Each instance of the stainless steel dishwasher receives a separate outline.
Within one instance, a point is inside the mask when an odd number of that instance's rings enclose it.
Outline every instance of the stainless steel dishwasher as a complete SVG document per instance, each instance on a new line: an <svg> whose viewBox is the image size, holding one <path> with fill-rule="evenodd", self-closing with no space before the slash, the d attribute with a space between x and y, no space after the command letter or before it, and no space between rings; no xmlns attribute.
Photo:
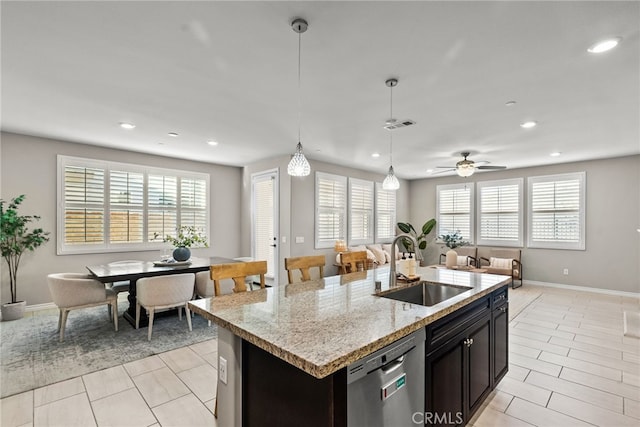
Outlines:
<svg viewBox="0 0 640 427"><path fill-rule="evenodd" d="M416 426L414 419L422 422L424 413L425 373L425 330L421 329L371 354L347 367L347 419L349 427L371 427L380 426L391 427Z"/></svg>

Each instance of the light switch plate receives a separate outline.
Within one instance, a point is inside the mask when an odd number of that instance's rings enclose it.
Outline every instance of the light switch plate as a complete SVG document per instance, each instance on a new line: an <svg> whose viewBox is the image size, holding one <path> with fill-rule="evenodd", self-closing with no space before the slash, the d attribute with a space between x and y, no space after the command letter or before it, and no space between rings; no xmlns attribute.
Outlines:
<svg viewBox="0 0 640 427"><path fill-rule="evenodd" d="M222 383L227 384L227 360L223 357L219 356L219 371L220 379Z"/></svg>

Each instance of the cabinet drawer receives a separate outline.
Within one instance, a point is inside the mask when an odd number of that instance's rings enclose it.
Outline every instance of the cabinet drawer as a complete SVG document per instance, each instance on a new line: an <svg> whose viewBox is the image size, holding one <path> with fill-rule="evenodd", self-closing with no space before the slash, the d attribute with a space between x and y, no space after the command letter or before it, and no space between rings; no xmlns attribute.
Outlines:
<svg viewBox="0 0 640 427"><path fill-rule="evenodd" d="M494 309L499 306L507 302L508 302L508 286L504 286L504 287L497 290L492 293L492 301L493 307Z"/></svg>
<svg viewBox="0 0 640 427"><path fill-rule="evenodd" d="M486 313L490 311L491 295L488 295L455 312L448 315L432 324L427 326L426 330L427 336L427 353L448 342L449 340L454 338Z"/></svg>

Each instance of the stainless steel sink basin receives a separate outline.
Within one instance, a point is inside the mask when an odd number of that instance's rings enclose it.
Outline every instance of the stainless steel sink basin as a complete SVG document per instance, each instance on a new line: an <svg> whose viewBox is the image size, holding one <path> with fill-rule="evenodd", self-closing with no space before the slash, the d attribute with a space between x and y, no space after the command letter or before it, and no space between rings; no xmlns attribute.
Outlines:
<svg viewBox="0 0 640 427"><path fill-rule="evenodd" d="M378 296L401 301L426 306L432 306L462 293L471 290L472 288L429 283L422 281L413 286L391 291Z"/></svg>

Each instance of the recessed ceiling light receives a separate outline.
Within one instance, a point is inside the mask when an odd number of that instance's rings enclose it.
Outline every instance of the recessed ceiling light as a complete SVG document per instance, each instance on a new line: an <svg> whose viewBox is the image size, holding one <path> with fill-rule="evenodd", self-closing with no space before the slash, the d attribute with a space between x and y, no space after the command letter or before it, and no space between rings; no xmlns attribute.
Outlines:
<svg viewBox="0 0 640 427"><path fill-rule="evenodd" d="M535 121L527 121L520 124L521 127L527 129L535 127L537 124L537 122Z"/></svg>
<svg viewBox="0 0 640 427"><path fill-rule="evenodd" d="M617 46L622 39L621 37L614 37L612 38L606 39L598 42L590 46L587 50L591 53L602 53L610 50Z"/></svg>
<svg viewBox="0 0 640 427"><path fill-rule="evenodd" d="M557 157L561 155L561 152L553 152L549 154L551 155L549 156L556 157Z"/></svg>
<svg viewBox="0 0 640 427"><path fill-rule="evenodd" d="M379 158L380 157L380 153L376 152L375 152L371 154L371 157L375 158Z"/></svg>
<svg viewBox="0 0 640 427"><path fill-rule="evenodd" d="M433 169L427 169L426 172L428 173L432 173L433 171Z"/></svg>
<svg viewBox="0 0 640 427"><path fill-rule="evenodd" d="M120 127L121 127L125 129L134 129L136 126L134 124L126 122L121 122L119 123Z"/></svg>
<svg viewBox="0 0 640 427"><path fill-rule="evenodd" d="M208 140L207 143L208 145L213 146L217 146L218 144L218 142L213 140Z"/></svg>
<svg viewBox="0 0 640 427"><path fill-rule="evenodd" d="M170 132L169 131L168 136L174 137L177 137L179 134L175 132Z"/></svg>
<svg viewBox="0 0 640 427"><path fill-rule="evenodd" d="M504 104L507 106L514 106L516 103L516 101L515 101L511 100L513 101L508 101Z"/></svg>

